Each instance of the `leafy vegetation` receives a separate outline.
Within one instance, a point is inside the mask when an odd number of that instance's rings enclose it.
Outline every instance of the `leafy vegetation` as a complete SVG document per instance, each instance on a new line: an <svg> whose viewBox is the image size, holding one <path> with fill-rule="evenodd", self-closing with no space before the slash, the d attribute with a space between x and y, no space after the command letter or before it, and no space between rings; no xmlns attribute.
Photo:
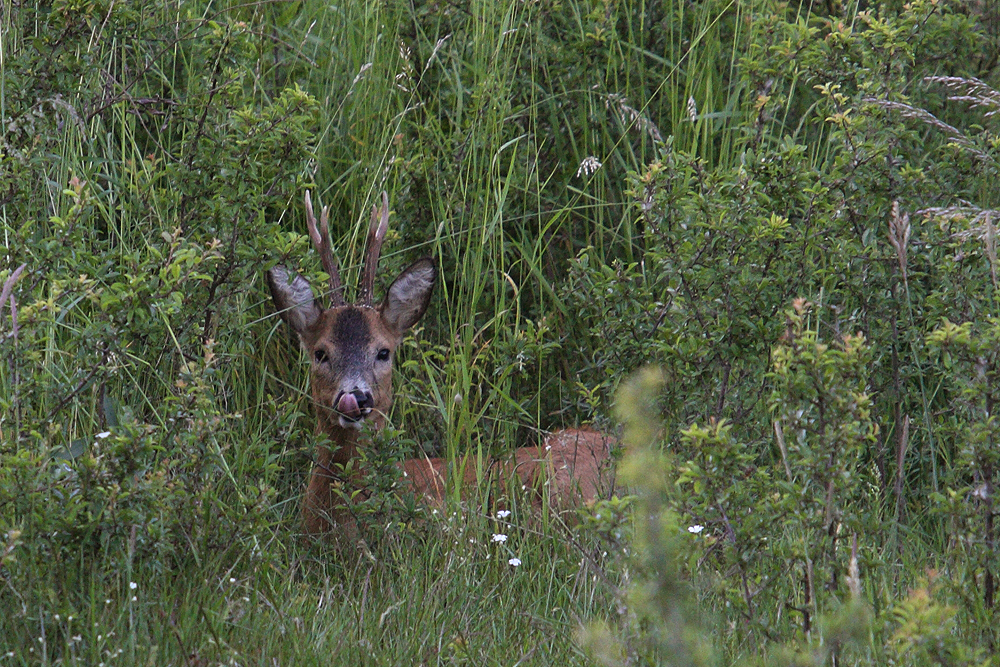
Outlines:
<svg viewBox="0 0 1000 667"><path fill-rule="evenodd" d="M0 4L0 226L0 665L68 663L347 664L996 664L1000 571L997 514L1000 360L997 261L1000 13L984 0L854 2L558 0L446 3L54 2ZM316 442L304 365L269 303L262 272L280 261L322 285L300 206L305 189L332 211L334 245L349 286L359 270L367 211L384 188L394 209L381 274L390 277L415 256L432 255L443 277L430 311L401 351L392 424L368 463L374 495L359 545L312 543L299 534L297 503ZM399 492L391 463L403 450L485 460L538 438L539 430L586 423L614 431L624 424L621 478L630 494L586 507L575 527L470 500L433 513Z"/></svg>

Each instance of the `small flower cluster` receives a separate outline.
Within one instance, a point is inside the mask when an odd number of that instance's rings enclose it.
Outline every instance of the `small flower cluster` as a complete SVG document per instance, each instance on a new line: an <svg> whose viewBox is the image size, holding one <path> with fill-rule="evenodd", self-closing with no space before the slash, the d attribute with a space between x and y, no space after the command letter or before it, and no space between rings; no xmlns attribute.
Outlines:
<svg viewBox="0 0 1000 667"><path fill-rule="evenodd" d="M507 543L508 536L502 533L496 533L492 535L492 543L503 544ZM507 561L508 564L513 567L519 567L522 563L521 559L512 555ZM511 510L499 510L496 514L496 518L501 520L506 519L511 515Z"/></svg>

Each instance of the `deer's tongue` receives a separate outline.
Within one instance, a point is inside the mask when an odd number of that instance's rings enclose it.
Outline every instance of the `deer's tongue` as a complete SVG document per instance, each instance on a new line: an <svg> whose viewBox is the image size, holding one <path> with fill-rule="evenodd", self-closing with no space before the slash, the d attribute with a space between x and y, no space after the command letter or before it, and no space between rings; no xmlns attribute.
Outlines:
<svg viewBox="0 0 1000 667"><path fill-rule="evenodd" d="M356 398L352 393L346 393L341 396L336 408L339 413L352 419L359 419L362 415L361 411Z"/></svg>

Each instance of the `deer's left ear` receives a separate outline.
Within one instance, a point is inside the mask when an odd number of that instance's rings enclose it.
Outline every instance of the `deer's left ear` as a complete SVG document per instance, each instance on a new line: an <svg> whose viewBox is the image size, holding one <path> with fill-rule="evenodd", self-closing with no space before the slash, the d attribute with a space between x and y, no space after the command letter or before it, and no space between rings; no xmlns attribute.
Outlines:
<svg viewBox="0 0 1000 667"><path fill-rule="evenodd" d="M428 306L435 282L437 271L431 258L424 258L411 265L398 276L389 289L385 300L381 306L380 310L383 320L399 337L423 316Z"/></svg>

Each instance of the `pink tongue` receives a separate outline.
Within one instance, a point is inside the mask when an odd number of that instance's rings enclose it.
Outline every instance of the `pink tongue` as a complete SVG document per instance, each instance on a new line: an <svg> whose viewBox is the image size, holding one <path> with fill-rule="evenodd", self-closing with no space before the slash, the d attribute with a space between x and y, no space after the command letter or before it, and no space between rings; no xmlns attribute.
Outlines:
<svg viewBox="0 0 1000 667"><path fill-rule="evenodd" d="M338 412L353 419L357 419L362 415L356 397L351 393L344 393L341 397L337 407Z"/></svg>

